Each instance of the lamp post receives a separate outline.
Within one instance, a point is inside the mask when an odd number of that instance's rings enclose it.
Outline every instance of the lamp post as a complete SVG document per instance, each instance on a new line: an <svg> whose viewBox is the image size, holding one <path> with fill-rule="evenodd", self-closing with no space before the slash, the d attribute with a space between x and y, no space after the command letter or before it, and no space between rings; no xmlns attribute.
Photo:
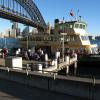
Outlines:
<svg viewBox="0 0 100 100"><path fill-rule="evenodd" d="M4 48L7 48L6 36L5 38L4 36L5 41Z"/></svg>
<svg viewBox="0 0 100 100"><path fill-rule="evenodd" d="M61 38L62 44L62 51L63 63L64 61L64 52L65 48L64 44L64 35L67 35L67 33L61 33L61 34L63 37Z"/></svg>
<svg viewBox="0 0 100 100"><path fill-rule="evenodd" d="M28 49L28 33L27 35L27 51Z"/></svg>

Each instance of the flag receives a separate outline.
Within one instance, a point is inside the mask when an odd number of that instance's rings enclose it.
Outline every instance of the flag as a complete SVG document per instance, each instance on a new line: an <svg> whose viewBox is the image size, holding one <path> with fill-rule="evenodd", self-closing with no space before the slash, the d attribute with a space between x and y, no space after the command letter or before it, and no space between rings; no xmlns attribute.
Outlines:
<svg viewBox="0 0 100 100"><path fill-rule="evenodd" d="M70 16L72 16L73 18L74 14L73 10L72 9L70 12Z"/></svg>

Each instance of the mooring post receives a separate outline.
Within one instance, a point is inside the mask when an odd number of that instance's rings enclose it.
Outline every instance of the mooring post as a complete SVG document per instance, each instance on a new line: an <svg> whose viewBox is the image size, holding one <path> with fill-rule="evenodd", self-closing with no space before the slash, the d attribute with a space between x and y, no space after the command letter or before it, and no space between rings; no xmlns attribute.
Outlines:
<svg viewBox="0 0 100 100"><path fill-rule="evenodd" d="M74 64L74 75L76 75L77 71L77 60Z"/></svg>
<svg viewBox="0 0 100 100"><path fill-rule="evenodd" d="M69 73L69 66L67 64L66 69L66 75L70 74Z"/></svg>
<svg viewBox="0 0 100 100"><path fill-rule="evenodd" d="M45 54L45 68L49 67L48 66L48 54Z"/></svg>
<svg viewBox="0 0 100 100"><path fill-rule="evenodd" d="M70 63L69 59L70 61L69 56L67 56L65 57L66 67L66 75L70 74L69 73L69 61Z"/></svg>
<svg viewBox="0 0 100 100"><path fill-rule="evenodd" d="M65 59L66 65L69 65L70 61L70 60L69 56L66 56Z"/></svg>
<svg viewBox="0 0 100 100"><path fill-rule="evenodd" d="M77 54L75 52L75 58L74 69L74 75L76 75L77 71Z"/></svg>

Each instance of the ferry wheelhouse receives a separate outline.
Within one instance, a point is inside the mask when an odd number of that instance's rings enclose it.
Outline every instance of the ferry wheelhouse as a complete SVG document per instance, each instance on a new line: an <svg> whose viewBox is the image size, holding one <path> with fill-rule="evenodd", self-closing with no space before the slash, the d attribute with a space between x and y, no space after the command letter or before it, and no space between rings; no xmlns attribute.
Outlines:
<svg viewBox="0 0 100 100"><path fill-rule="evenodd" d="M97 44L91 44L89 38L88 37L87 28L87 24L84 22L80 20L76 21L72 21L64 22L59 23L59 21L57 18L55 21L55 33L60 33L58 34L65 33L67 34L64 39L65 43L66 43L67 40L67 44L65 44L65 48L80 49L84 49L89 53L91 54L92 52L92 54L97 52Z"/></svg>

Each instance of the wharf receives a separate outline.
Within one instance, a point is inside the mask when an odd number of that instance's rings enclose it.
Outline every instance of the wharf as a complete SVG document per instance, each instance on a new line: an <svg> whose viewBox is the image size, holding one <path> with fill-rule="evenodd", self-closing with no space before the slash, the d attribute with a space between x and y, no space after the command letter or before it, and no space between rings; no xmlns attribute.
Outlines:
<svg viewBox="0 0 100 100"><path fill-rule="evenodd" d="M71 58L71 60L68 56L66 60L66 61L59 63L55 66L56 65L52 66L48 67L49 68L44 68L43 71L46 72L50 72L57 73L61 70L66 68L66 74L70 73L69 72L69 69L71 65L75 65L74 66L75 71L77 68L77 58Z"/></svg>
<svg viewBox="0 0 100 100"><path fill-rule="evenodd" d="M56 60L55 59L54 65L52 65L48 66L48 63L49 62L42 62L34 61L26 60L22 60L22 64L23 68L27 68L27 64L31 65L32 64L31 68L32 66L33 68L34 69L34 65L43 64L41 65L46 64L47 64L47 66L43 67L42 69L34 70L29 70L32 71L37 71L45 73L57 73L61 70L65 68L66 68L66 74L70 73L69 72L69 69L72 64L74 64L75 71L77 68L77 57L71 58L68 56L66 56L66 58L64 62L57 63L59 62ZM6 66L5 63L5 59L1 58L0 59L0 67L8 67L9 69L9 66ZM26 65L26 67L23 66Z"/></svg>

